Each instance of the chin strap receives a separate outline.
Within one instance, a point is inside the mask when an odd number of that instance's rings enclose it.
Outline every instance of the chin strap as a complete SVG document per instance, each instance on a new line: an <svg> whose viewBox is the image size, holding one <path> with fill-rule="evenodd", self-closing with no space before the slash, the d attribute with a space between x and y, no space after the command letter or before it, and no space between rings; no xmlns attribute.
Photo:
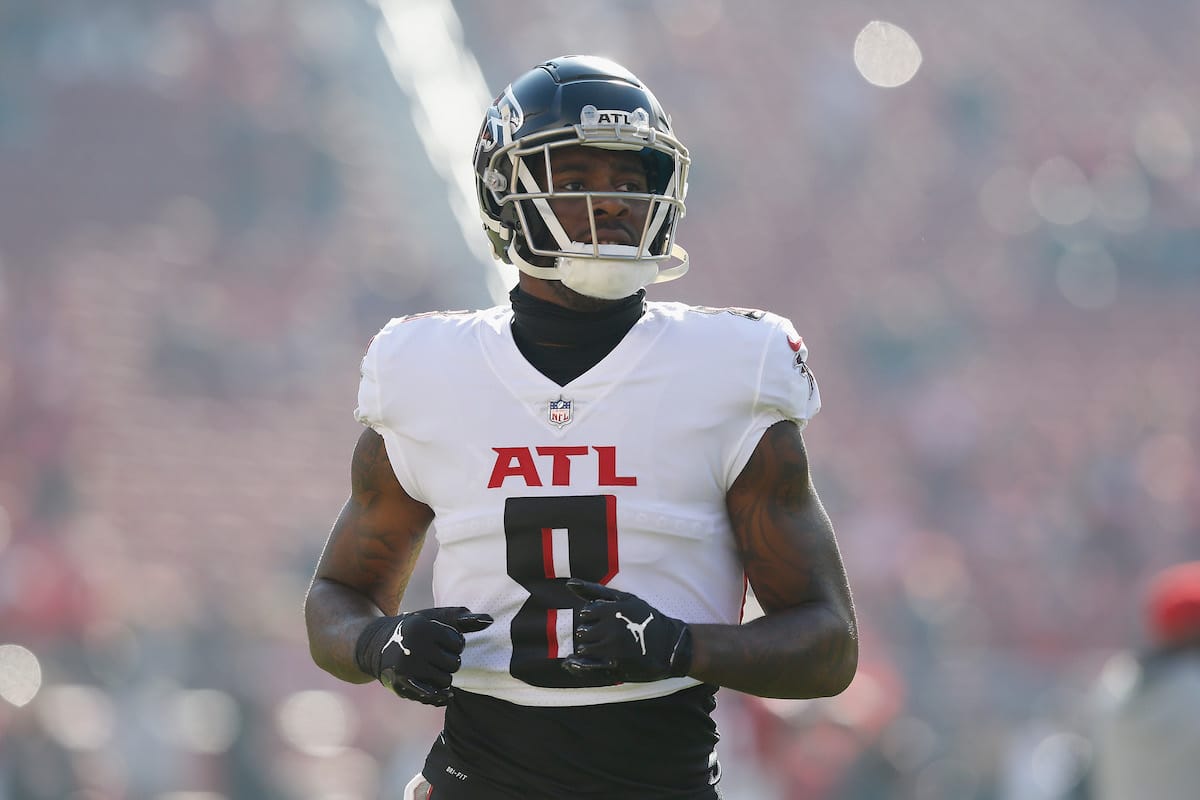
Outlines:
<svg viewBox="0 0 1200 800"><path fill-rule="evenodd" d="M561 280L561 275L557 266L549 267L543 267L532 264L523 258L515 245L508 247L508 255L511 263L524 273L536 278L547 280ZM679 262L671 266L660 269L651 284L663 283L681 277L689 270L689 256L685 249L677 244L673 244L668 258ZM623 260L614 260L613 263L621 264L630 262ZM597 259L598 263L604 259Z"/></svg>
<svg viewBox="0 0 1200 800"><path fill-rule="evenodd" d="M652 283L654 284L667 282L683 276L689 270L689 257L687 251L677 244L673 244L670 253L669 257L680 262L670 267L660 269L655 279Z"/></svg>

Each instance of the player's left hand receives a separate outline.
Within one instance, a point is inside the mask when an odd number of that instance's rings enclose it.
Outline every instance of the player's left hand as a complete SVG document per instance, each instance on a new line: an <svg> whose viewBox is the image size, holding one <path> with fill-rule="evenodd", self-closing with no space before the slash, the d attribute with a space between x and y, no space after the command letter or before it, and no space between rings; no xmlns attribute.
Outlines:
<svg viewBox="0 0 1200 800"><path fill-rule="evenodd" d="M587 603L575 614L574 653L563 660L563 669L582 677L594 678L597 674L609 676L614 682L645 682L686 675L692 661L692 635L686 623L663 614L636 595L611 589L601 584L572 578L565 585Z"/></svg>

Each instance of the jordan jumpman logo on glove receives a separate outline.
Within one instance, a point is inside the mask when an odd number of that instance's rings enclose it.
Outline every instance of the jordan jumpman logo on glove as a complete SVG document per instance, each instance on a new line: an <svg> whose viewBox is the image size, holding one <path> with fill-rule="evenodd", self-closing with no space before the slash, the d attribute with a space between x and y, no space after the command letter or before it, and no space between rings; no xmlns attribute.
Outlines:
<svg viewBox="0 0 1200 800"><path fill-rule="evenodd" d="M599 674L608 677L614 682L645 682L686 675L692 660L692 639L690 630L686 623L662 614L636 595L611 589L601 584L572 578L565 585L586 603L575 613L574 653L563 660L563 668L572 674L592 678Z"/></svg>
<svg viewBox="0 0 1200 800"><path fill-rule="evenodd" d="M430 705L445 706L453 695L452 676L459 668L465 644L464 634L481 631L493 623L490 615L472 613L464 607L439 607L376 619L359 634L355 649L355 661L360 670L376 678L399 696Z"/></svg>
<svg viewBox="0 0 1200 800"><path fill-rule="evenodd" d="M624 621L629 631L641 648L642 655L646 656L645 629L650 621L654 619L654 615L650 614L642 623L636 623L628 618L623 613L617 612L614 617Z"/></svg>

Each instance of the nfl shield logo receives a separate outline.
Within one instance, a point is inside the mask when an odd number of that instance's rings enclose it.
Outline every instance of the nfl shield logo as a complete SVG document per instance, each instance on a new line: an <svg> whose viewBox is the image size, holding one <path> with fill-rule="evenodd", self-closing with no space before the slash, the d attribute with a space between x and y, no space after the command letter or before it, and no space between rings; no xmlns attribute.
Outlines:
<svg viewBox="0 0 1200 800"><path fill-rule="evenodd" d="M561 395L558 399L550 401L549 406L548 421L560 429L572 420L572 401L564 399Z"/></svg>

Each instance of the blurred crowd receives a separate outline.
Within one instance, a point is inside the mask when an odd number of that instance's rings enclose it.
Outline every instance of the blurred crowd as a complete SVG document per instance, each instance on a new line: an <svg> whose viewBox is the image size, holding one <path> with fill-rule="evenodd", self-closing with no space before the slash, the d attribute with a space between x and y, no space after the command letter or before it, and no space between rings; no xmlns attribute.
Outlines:
<svg viewBox="0 0 1200 800"><path fill-rule="evenodd" d="M910 84L883 90L860 77L850 55L856 31L880 13L868 2L483 3L453 4L491 92L542 58L592 51L623 61L655 88L695 159L681 242L693 254L692 274L651 298L766 308L791 316L806 340L826 406L806 432L816 483L837 526L862 624L862 666L852 689L830 701L761 701L722 691L719 715L729 797L762 800L1081 800L1089 796L1097 681L1113 656L1145 645L1141 598L1151 574L1200 554L1200 323L1200 69L1200 9L1188 2L922 3L896 12L926 59ZM12 1L0 5L0 800L395 798L438 730L438 712L337 682L310 664L299 606L327 530L347 492L358 362L369 336L393 315L491 304L481 270L452 224L450 203L377 42L378 8L330 0ZM429 605L426 551L406 607Z"/></svg>

